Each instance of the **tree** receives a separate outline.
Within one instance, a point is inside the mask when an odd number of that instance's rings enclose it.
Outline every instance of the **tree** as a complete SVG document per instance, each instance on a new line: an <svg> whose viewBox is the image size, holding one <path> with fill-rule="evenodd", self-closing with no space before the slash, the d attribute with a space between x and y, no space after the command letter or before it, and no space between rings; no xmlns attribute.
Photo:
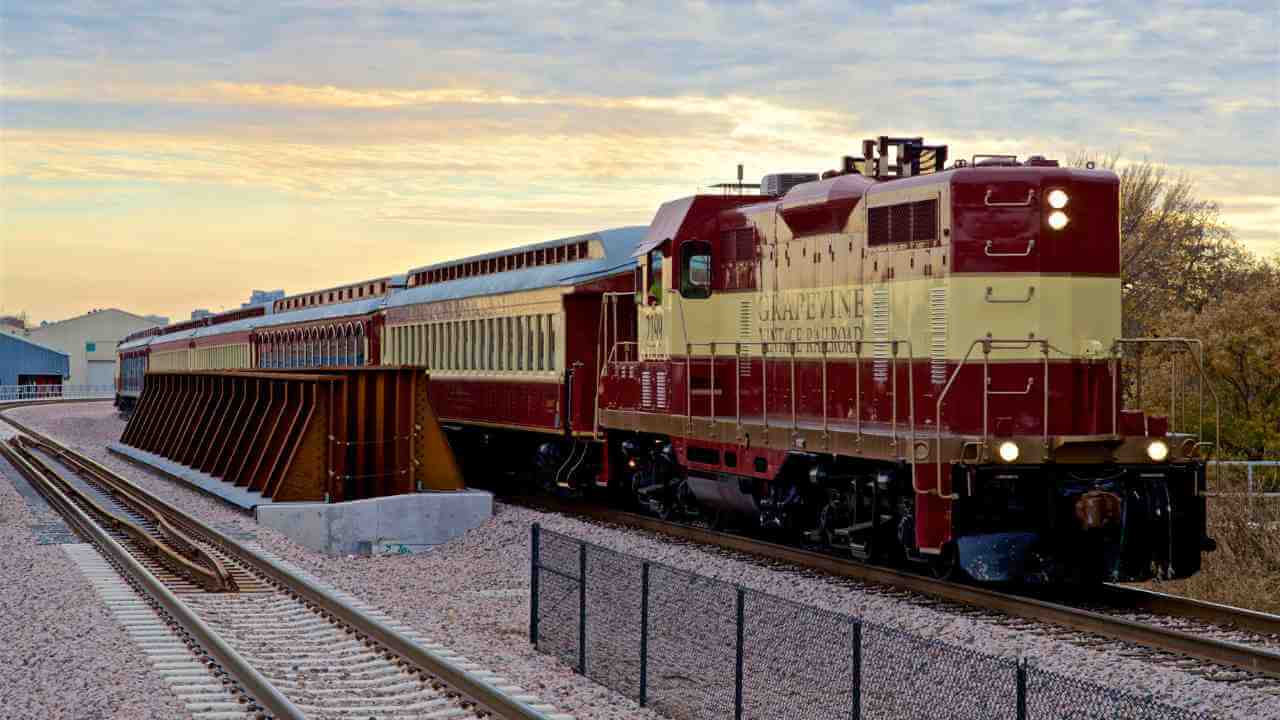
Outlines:
<svg viewBox="0 0 1280 720"><path fill-rule="evenodd" d="M1167 336L1178 335L1200 338L1204 344L1206 374L1217 390L1222 406L1223 452L1253 458L1273 456L1280 452L1280 258L1254 264L1250 283L1225 289L1219 301L1206 305L1197 312L1187 309L1165 315L1154 326L1155 332Z"/></svg>
<svg viewBox="0 0 1280 720"><path fill-rule="evenodd" d="M1120 177L1121 273L1123 285L1124 334L1129 337L1148 336L1159 319L1172 308L1198 313L1208 305L1220 301L1225 293L1246 285L1257 265L1221 219L1216 203L1197 198L1193 181L1185 175L1171 175L1165 167L1146 161L1120 165L1118 157L1107 157L1097 161L1099 165L1116 171ZM1071 163L1082 167L1089 158L1081 156Z"/></svg>

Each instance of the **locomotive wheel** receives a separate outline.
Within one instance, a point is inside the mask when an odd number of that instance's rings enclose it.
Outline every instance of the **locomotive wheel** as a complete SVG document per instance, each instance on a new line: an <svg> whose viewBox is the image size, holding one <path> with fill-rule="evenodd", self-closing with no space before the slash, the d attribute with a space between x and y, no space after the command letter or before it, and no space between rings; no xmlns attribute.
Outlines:
<svg viewBox="0 0 1280 720"><path fill-rule="evenodd" d="M955 545L949 543L943 547L941 554L931 559L929 565L931 574L937 579L942 580L955 581L961 579L964 573L959 566L957 549Z"/></svg>

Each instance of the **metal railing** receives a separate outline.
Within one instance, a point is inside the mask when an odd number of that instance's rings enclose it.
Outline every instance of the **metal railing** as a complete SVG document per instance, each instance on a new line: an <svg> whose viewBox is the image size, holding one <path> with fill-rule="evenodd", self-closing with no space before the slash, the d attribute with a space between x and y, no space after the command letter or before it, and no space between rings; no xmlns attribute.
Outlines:
<svg viewBox="0 0 1280 720"><path fill-rule="evenodd" d="M1140 337L1116 339L1112 348L1111 367L1113 406L1112 433L1118 436L1118 418L1122 409L1123 399L1119 386L1119 367L1123 360L1123 348L1129 344L1141 350L1144 345L1171 346L1175 351L1182 349L1191 360L1197 372L1197 384L1198 404L1196 428L1196 449L1202 456L1206 456L1220 446L1220 401L1215 387L1208 379L1203 367L1203 344L1199 339L1176 337L1159 338ZM1204 419L1204 391L1207 387L1214 400L1214 443L1204 442L1201 432ZM1178 374L1177 355L1171 357L1171 370L1169 424L1170 433L1176 428ZM1142 403L1143 372L1139 353L1136 365L1136 402L1140 408Z"/></svg>
<svg viewBox="0 0 1280 720"><path fill-rule="evenodd" d="M827 400L829 364L832 346L847 357L851 350L855 369L854 417L857 442L861 443L864 435L861 408L861 363L864 346L890 348L890 357L872 360L886 360L889 366L891 406L891 447L898 448L898 365L901 345L907 348L907 367L911 368L915 359L911 341L903 339L876 340L760 341L722 341L686 343L687 404L686 411L689 427L693 425L692 386L693 349L708 347L711 372L709 419L714 422L715 368L718 347L732 347L735 361L735 422L740 435L742 423L742 361L744 348L759 348L762 363L761 392L761 421L765 430L769 428L768 405L768 366L770 348L780 346L786 349L783 360L789 362L789 393L791 409L791 424L793 432L799 430L796 384L796 368L797 350L809 350L821 359L822 430L824 438L829 437L830 427L829 404ZM914 373L908 371L908 422L912 448L915 442L914 389Z"/></svg>
<svg viewBox="0 0 1280 720"><path fill-rule="evenodd" d="M1242 468L1245 472L1245 487L1240 491L1221 490L1217 491L1210 490L1204 493L1208 496L1225 497L1280 498L1280 460L1215 460L1208 463L1209 468L1216 470L1221 474L1222 469ZM1263 478L1266 473L1260 471L1264 468L1271 468L1270 483Z"/></svg>
<svg viewBox="0 0 1280 720"><path fill-rule="evenodd" d="M114 385L0 385L0 402L8 402L32 400L69 399L101 399L114 397L115 389Z"/></svg>
<svg viewBox="0 0 1280 720"><path fill-rule="evenodd" d="M979 459L988 451L990 432L989 404L991 395L1028 395L1034 386L1034 376L1028 378L1026 390L1002 390L996 391L991 389L990 362L992 352L1003 350L1026 350L1039 345L1043 370L1042 387L1043 402L1042 417L1042 439L1045 455L1049 454L1050 446L1049 434L1050 404L1049 357L1050 351L1055 349L1047 340L1030 338L1026 339L1000 339L985 337L973 341L939 393L935 410L935 457L940 459L942 455L942 406L956 380L971 358L975 348L982 346L983 395L982 408L982 436L977 448ZM936 488L924 492L955 500L959 495L943 493L943 465L940 461L937 465Z"/></svg>
<svg viewBox="0 0 1280 720"><path fill-rule="evenodd" d="M1205 714L1165 704L1150 697L1054 673L1022 660L983 653L872 622L855 615L822 609L609 549L531 525L530 640L536 650L558 658L581 675L624 694L674 720L724 718L788 718L792 720L859 718L1044 720L1067 717L1120 717L1147 720L1206 720Z"/></svg>

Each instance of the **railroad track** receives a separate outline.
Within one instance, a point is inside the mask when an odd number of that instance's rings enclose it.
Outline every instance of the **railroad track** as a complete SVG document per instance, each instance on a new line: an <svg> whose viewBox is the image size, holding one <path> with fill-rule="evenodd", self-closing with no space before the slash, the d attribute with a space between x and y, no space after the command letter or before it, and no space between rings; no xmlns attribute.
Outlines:
<svg viewBox="0 0 1280 720"><path fill-rule="evenodd" d="M5 416L0 405L0 419L18 432L0 443L4 458L33 484L75 532L97 547L66 546L118 619L194 717L203 720L243 718L508 718L514 720L572 720L521 689L425 638L348 595L329 588L261 548L238 541L143 490L95 461Z"/></svg>
<svg viewBox="0 0 1280 720"><path fill-rule="evenodd" d="M838 556L590 504L543 497L504 499L528 507L651 532L679 540L771 562L786 564L869 585L872 592L889 593L935 605L944 604L970 614L984 613L997 622L1093 647L1114 643L1119 650L1171 661L1208 679L1245 684L1267 692L1280 695L1280 617L1121 585L1104 585L1098 593L1066 602L1047 596L1037 597L1001 592L968 584L946 581L885 567L867 565Z"/></svg>

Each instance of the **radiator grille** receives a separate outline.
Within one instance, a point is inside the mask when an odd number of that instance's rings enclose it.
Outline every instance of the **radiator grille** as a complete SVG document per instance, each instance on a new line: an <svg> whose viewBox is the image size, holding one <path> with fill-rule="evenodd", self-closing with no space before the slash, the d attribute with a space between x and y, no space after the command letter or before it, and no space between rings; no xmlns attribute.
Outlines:
<svg viewBox="0 0 1280 720"><path fill-rule="evenodd" d="M946 382L947 376L947 345L948 333L947 288L935 288L930 290L930 363L931 381L935 384L942 384Z"/></svg>
<svg viewBox="0 0 1280 720"><path fill-rule="evenodd" d="M653 397L652 374L648 369L641 372L641 395L640 402L642 408L649 409L653 408Z"/></svg>
<svg viewBox="0 0 1280 720"><path fill-rule="evenodd" d="M668 406L667 393L667 371L660 369L656 371L656 383L655 404L658 409L666 409Z"/></svg>
<svg viewBox="0 0 1280 720"><path fill-rule="evenodd" d="M871 246L933 241L938 239L938 203L937 198L913 202L870 208L868 212L868 244Z"/></svg>
<svg viewBox="0 0 1280 720"><path fill-rule="evenodd" d="M739 301L738 316L738 331L739 339L746 341L751 340L753 301L749 298Z"/></svg>

